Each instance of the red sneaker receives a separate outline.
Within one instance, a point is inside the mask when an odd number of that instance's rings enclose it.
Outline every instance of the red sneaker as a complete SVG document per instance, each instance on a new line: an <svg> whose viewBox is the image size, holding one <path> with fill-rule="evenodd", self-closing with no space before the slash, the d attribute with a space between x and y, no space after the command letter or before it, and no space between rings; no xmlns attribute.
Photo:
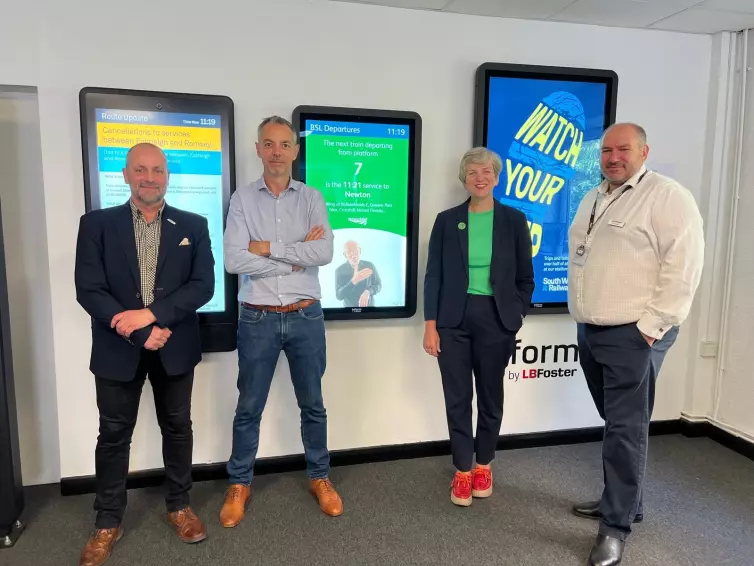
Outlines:
<svg viewBox="0 0 754 566"><path fill-rule="evenodd" d="M472 503L472 477L470 473L456 472L452 483L451 500L455 505L464 506L470 506Z"/></svg>
<svg viewBox="0 0 754 566"><path fill-rule="evenodd" d="M481 498L489 497L492 493L492 474L491 469L477 466L472 471L472 497Z"/></svg>

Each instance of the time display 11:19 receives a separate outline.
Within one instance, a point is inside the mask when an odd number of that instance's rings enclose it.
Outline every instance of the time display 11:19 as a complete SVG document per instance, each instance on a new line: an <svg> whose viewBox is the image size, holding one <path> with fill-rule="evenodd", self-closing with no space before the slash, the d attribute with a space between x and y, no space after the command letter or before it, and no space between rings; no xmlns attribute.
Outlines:
<svg viewBox="0 0 754 566"><path fill-rule="evenodd" d="M387 134L390 135L401 136L405 136L407 132L406 128L400 127L388 127L387 130Z"/></svg>
<svg viewBox="0 0 754 566"><path fill-rule="evenodd" d="M200 118L200 124L203 125L216 125L216 119L214 118Z"/></svg>

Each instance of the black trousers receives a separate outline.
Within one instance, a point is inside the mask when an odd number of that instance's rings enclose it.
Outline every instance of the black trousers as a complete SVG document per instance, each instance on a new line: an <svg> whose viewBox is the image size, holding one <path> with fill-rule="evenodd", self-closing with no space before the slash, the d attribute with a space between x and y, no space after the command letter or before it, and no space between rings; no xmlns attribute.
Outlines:
<svg viewBox="0 0 754 566"><path fill-rule="evenodd" d="M515 335L502 326L493 297L468 295L462 324L456 328L439 328L440 342L439 362L445 401L453 464L459 471L470 471L476 454L477 464L488 465L494 458L502 420L503 408L503 382L505 370L515 343ZM477 419L476 438L473 434L472 421L473 375L475 379L477 399Z"/></svg>
<svg viewBox="0 0 754 566"><path fill-rule="evenodd" d="M677 338L678 328L674 327L650 347L634 323L618 326L578 325L578 343L580 360L590 392L600 415L605 422L602 453L604 481L604 488L600 503L601 520L599 533L625 540L631 532L631 526L636 514L643 514L642 484L645 476L648 442L648 429L654 405L656 381L666 354Z"/></svg>
<svg viewBox="0 0 754 566"><path fill-rule="evenodd" d="M97 513L95 524L97 528L115 528L121 524L127 501L126 479L128 471L131 439L136 422L143 385L148 375L153 391L157 418L162 434L162 448L166 479L166 502L168 512L180 510L189 504L189 491L192 485L191 469L192 465L193 434L190 412L193 381L193 372L175 376L167 376L157 352L144 350L134 380L127 383L95 377L99 420L99 434L96 447L95 458L97 487L94 508Z"/></svg>

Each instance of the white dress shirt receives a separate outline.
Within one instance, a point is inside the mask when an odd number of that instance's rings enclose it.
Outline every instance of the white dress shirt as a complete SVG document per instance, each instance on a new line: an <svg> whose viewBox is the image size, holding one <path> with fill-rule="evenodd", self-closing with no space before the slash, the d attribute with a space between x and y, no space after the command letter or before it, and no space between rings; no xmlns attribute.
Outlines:
<svg viewBox="0 0 754 566"><path fill-rule="evenodd" d="M615 325L636 323L641 333L660 340L667 331L685 321L701 277L704 255L703 222L693 195L676 181L642 167L628 182L609 194L607 181L589 192L582 201L569 231L569 311L577 322L598 325ZM590 219L596 201L592 231L587 235ZM583 256L577 253L582 245Z"/></svg>

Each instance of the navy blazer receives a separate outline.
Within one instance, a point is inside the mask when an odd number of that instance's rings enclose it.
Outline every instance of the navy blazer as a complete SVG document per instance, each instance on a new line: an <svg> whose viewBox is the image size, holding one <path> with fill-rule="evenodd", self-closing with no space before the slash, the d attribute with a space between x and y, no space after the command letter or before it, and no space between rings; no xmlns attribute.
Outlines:
<svg viewBox="0 0 754 566"><path fill-rule="evenodd" d="M144 309L131 207L128 202L123 205L89 212L81 217L77 241L75 276L77 300L91 317L92 339L90 370L98 377L121 381L134 379L144 345L152 330L152 325L133 332L129 338L122 337L110 326L112 318L122 311ZM204 217L165 205L162 214L161 233L153 302L149 307L157 320L156 325L172 332L164 347L158 351L167 375L179 375L192 370L202 359L198 316L196 311L213 297L215 283L214 266L207 221ZM188 245L178 245L186 238Z"/></svg>
<svg viewBox="0 0 754 566"><path fill-rule="evenodd" d="M437 216L430 238L427 265L424 286L424 316L426 321L435 320L438 327L453 328L460 326L464 314L469 282L468 269L468 209L470 198L461 205L444 211ZM526 217L523 213L496 200L494 206L492 255L490 269L490 281L500 318L505 328L514 333L519 330L530 306L534 285L531 237Z"/></svg>

